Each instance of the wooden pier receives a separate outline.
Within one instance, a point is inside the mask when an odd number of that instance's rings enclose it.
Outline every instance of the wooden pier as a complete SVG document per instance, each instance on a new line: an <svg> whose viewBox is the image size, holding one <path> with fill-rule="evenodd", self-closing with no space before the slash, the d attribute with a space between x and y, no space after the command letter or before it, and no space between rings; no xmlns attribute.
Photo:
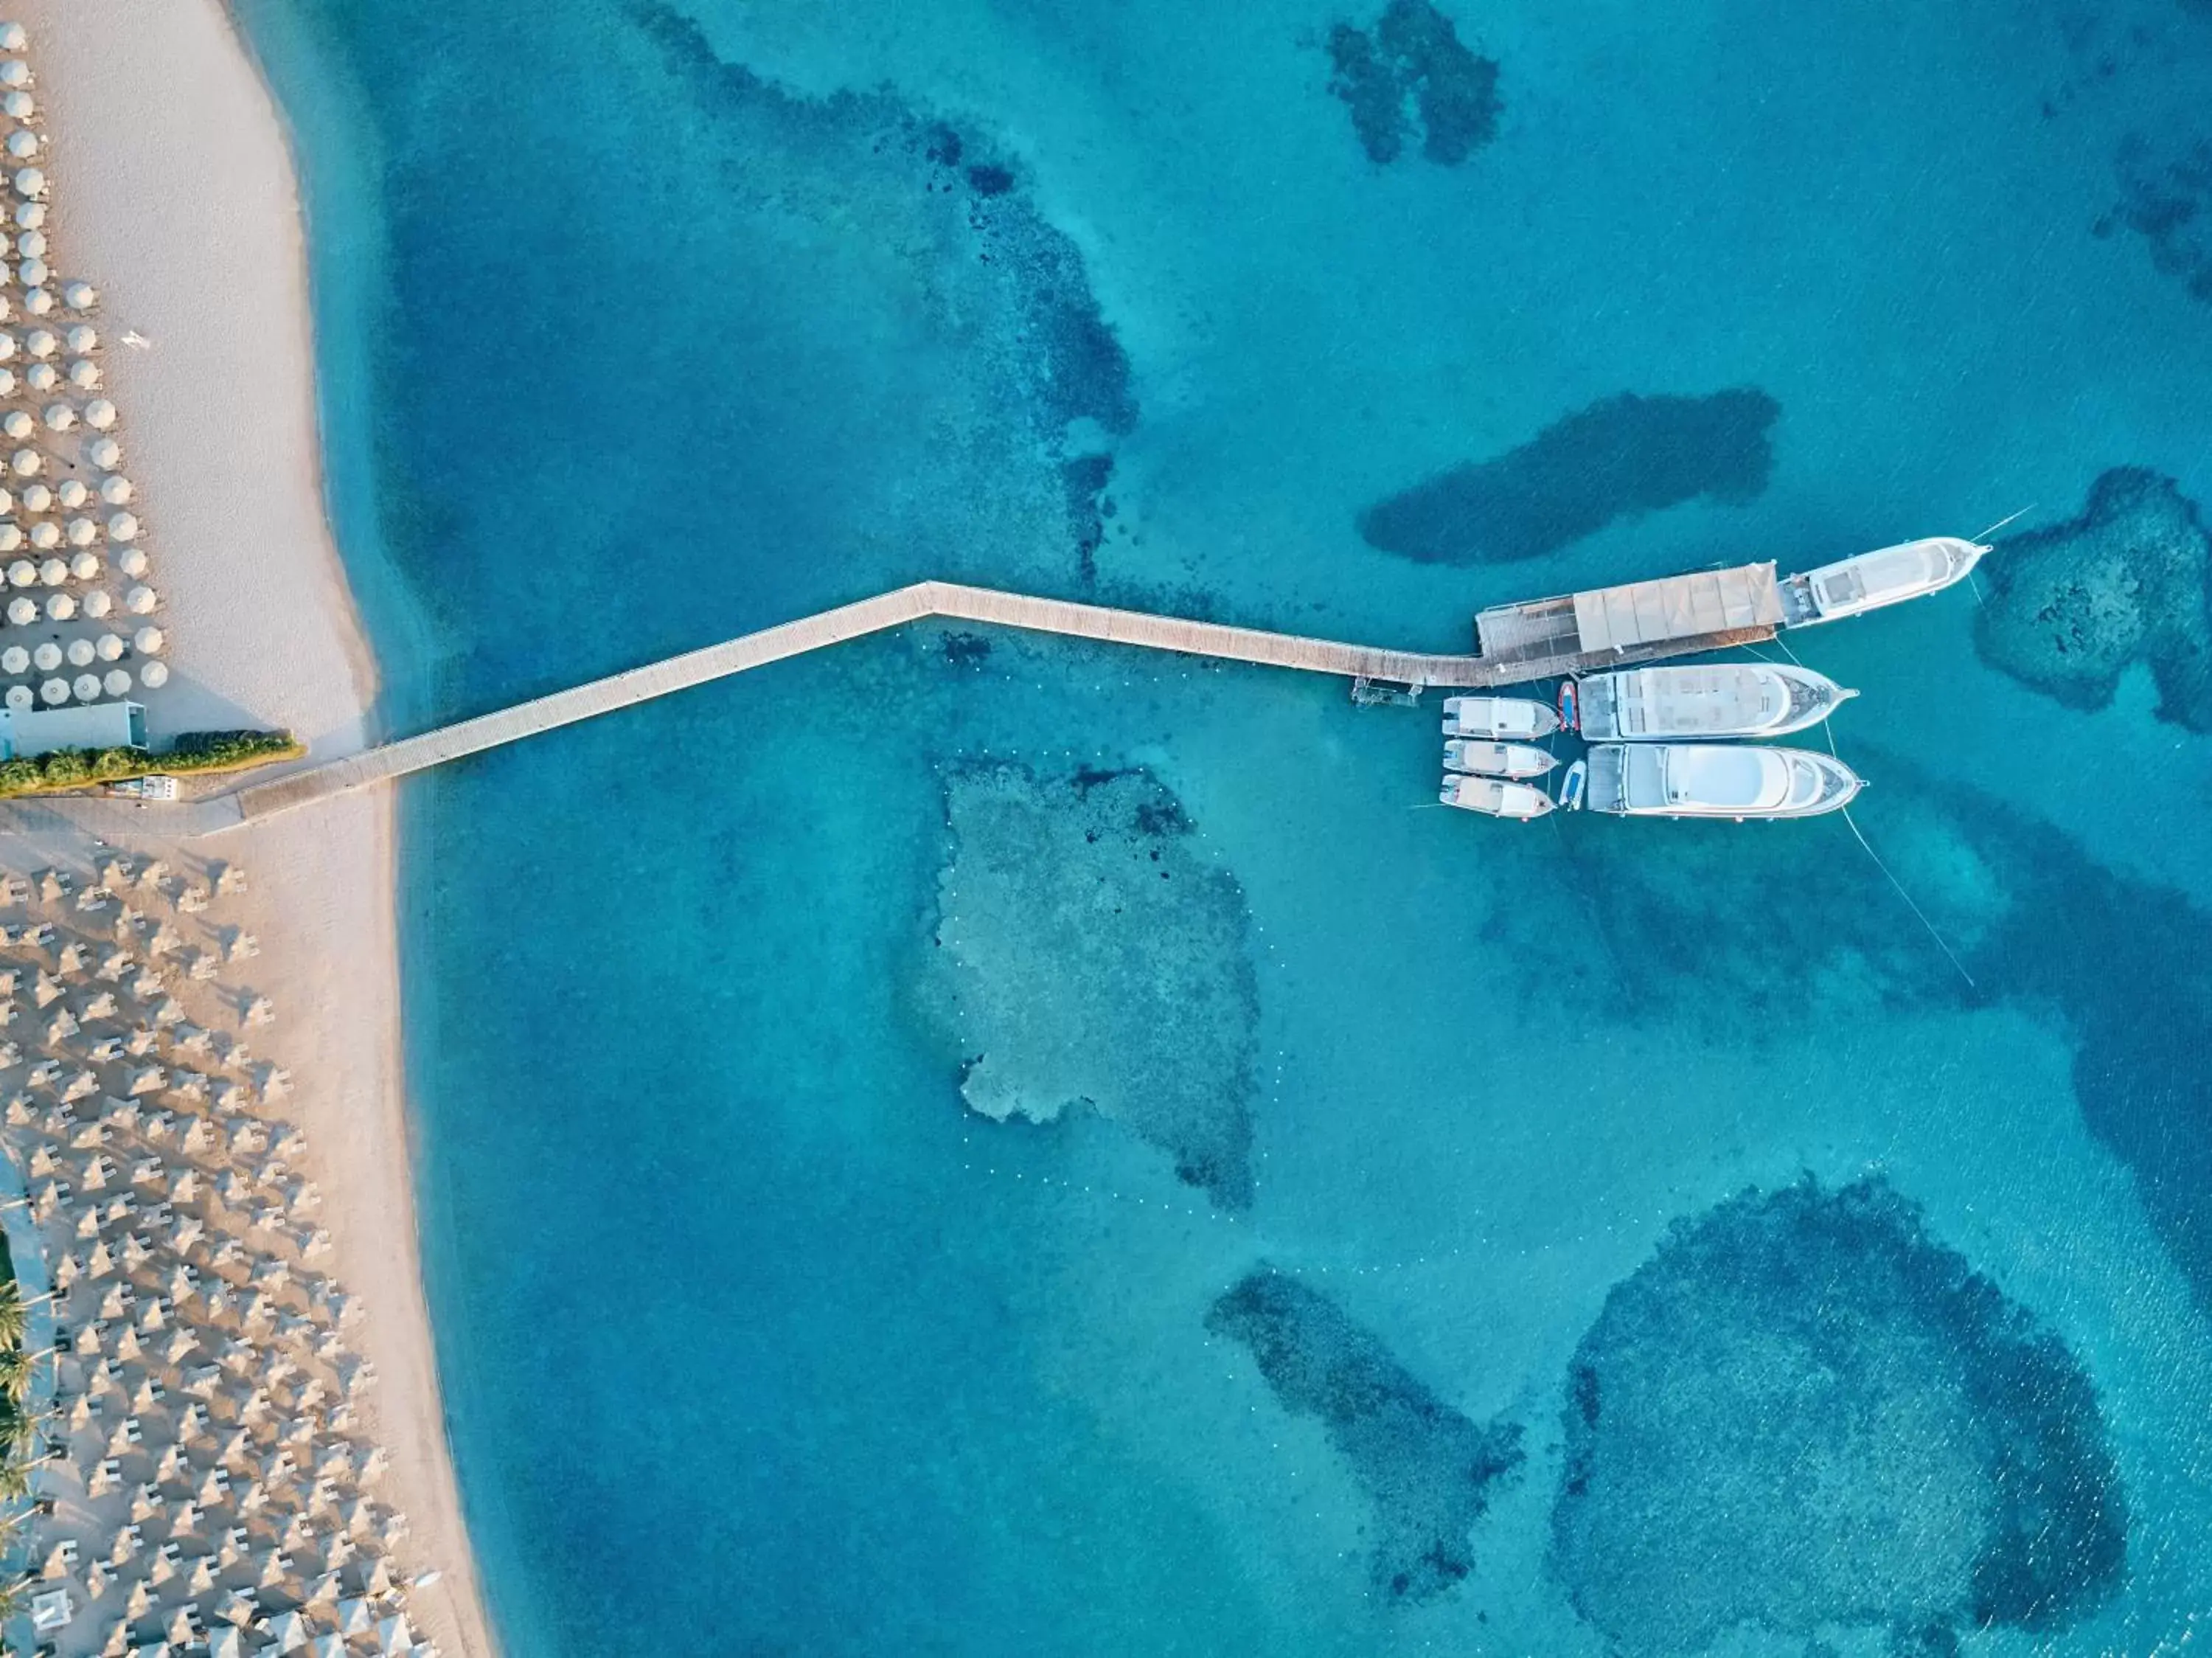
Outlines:
<svg viewBox="0 0 2212 1658"><path fill-rule="evenodd" d="M187 835L211 833L857 637L920 621L948 619L1346 678L1361 701L1405 700L1390 688L1489 688L1771 638L1781 621L1771 564L1675 578L1486 610L1477 620L1480 652L1467 655L1401 651L945 582L925 582L778 625L198 802L149 808L109 799L51 799L0 814L0 830L27 831L37 816L81 820L104 832L161 825Z"/></svg>

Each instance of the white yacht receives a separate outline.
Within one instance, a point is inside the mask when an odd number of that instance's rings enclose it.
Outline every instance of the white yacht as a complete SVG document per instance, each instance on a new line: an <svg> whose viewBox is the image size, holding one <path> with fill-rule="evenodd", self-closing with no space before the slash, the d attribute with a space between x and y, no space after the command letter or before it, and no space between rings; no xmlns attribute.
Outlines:
<svg viewBox="0 0 2212 1658"><path fill-rule="evenodd" d="M1536 700L1485 696L1462 696L1446 698L1443 704L1444 735L1455 737L1529 741L1559 730L1560 719L1550 705Z"/></svg>
<svg viewBox="0 0 2212 1658"><path fill-rule="evenodd" d="M1941 590L1965 578L1990 548L1961 538L1937 536L1869 552L1789 578L1780 585L1786 625L1804 625L1842 619Z"/></svg>
<svg viewBox="0 0 2212 1658"><path fill-rule="evenodd" d="M1528 784L1492 777L1453 773L1443 777L1440 798L1444 805L1503 818L1528 820L1544 816L1553 809L1553 802L1543 789Z"/></svg>
<svg viewBox="0 0 2212 1658"><path fill-rule="evenodd" d="M1840 703L1857 694L1817 673L1795 665L1723 662L1615 671L1571 681L1571 696L1563 693L1562 706L1573 711L1571 722L1589 741L1639 741L1778 736L1803 729L1826 718Z"/></svg>
<svg viewBox="0 0 2212 1658"><path fill-rule="evenodd" d="M1837 759L1811 751L1758 745L1613 742L1593 745L1588 753L1587 809L1613 814L1744 820L1814 816L1845 807L1863 785L1863 780Z"/></svg>
<svg viewBox="0 0 2212 1658"><path fill-rule="evenodd" d="M1527 745L1468 739L1451 739L1444 744L1444 763L1449 771L1517 779L1543 776L1559 763L1554 756L1540 749Z"/></svg>

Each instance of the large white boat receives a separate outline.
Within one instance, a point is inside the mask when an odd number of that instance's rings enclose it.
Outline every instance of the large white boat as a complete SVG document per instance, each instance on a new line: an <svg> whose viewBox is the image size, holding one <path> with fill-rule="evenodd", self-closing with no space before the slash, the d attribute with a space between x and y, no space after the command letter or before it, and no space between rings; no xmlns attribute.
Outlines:
<svg viewBox="0 0 2212 1658"><path fill-rule="evenodd" d="M1543 789L1531 785L1492 777L1453 773L1443 777L1440 798L1444 805L1503 818L1527 820L1540 817L1553 810L1553 802Z"/></svg>
<svg viewBox="0 0 2212 1658"><path fill-rule="evenodd" d="M1965 578L1990 548L1961 538L1937 536L1869 552L1788 578L1780 586L1786 625L1804 625L1842 619L1941 590Z"/></svg>
<svg viewBox="0 0 2212 1658"><path fill-rule="evenodd" d="M1527 745L1468 739L1451 739L1444 744L1444 763L1449 771L1519 779L1545 775L1558 764L1557 758L1543 750Z"/></svg>
<svg viewBox="0 0 2212 1658"><path fill-rule="evenodd" d="M1572 698L1561 699L1574 709L1580 735L1593 741L1779 736L1805 728L1826 718L1841 702L1858 694L1814 671L1793 665L1725 662L1622 670L1574 680Z"/></svg>
<svg viewBox="0 0 2212 1658"><path fill-rule="evenodd" d="M1614 814L1745 820L1805 817L1839 809L1854 798L1864 782L1838 759L1813 751L1758 745L1730 744L1613 742L1593 745L1588 753L1586 809Z"/></svg>
<svg viewBox="0 0 2212 1658"><path fill-rule="evenodd" d="M1454 737L1528 741L1547 735L1559 728L1559 716L1547 703L1528 699L1484 696L1458 696L1446 698L1443 704L1444 735Z"/></svg>

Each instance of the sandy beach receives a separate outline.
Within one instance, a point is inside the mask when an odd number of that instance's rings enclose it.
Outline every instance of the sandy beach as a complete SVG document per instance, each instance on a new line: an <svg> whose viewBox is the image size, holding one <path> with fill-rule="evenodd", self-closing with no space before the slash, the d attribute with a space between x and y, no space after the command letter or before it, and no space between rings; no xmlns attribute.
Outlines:
<svg viewBox="0 0 2212 1658"><path fill-rule="evenodd" d="M58 266L99 284L103 333L112 341L133 330L147 345L107 351L106 369L161 578L173 679L147 703L154 733L245 726L290 728L323 759L360 747L378 681L324 513L315 408L312 329L297 188L279 114L218 0L22 0L11 14L28 27L55 188L48 225ZM443 1572L438 1585L415 1594L422 1628L445 1651L490 1658L490 1642L451 1469L418 1261L403 1087L394 905L393 805L388 791L373 791L233 835L200 852L242 865L250 886L232 901L261 947L246 976L279 1002L283 1017L254 1045L293 1076L287 1110L307 1132L306 1166L325 1195L331 1271L365 1301L368 1317L355 1339L381 1376L370 1426L392 1454L391 1495L410 1515L410 1565ZM15 869L91 861L98 849L16 842L2 856Z"/></svg>

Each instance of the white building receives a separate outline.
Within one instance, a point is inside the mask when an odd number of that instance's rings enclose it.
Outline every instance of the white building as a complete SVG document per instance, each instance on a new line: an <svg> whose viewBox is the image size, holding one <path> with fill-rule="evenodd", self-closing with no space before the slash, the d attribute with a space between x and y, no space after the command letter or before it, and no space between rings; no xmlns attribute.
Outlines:
<svg viewBox="0 0 2212 1658"><path fill-rule="evenodd" d="M21 710L0 709L0 760L36 757L59 750L148 747L143 706L135 702L119 701L43 710Z"/></svg>

